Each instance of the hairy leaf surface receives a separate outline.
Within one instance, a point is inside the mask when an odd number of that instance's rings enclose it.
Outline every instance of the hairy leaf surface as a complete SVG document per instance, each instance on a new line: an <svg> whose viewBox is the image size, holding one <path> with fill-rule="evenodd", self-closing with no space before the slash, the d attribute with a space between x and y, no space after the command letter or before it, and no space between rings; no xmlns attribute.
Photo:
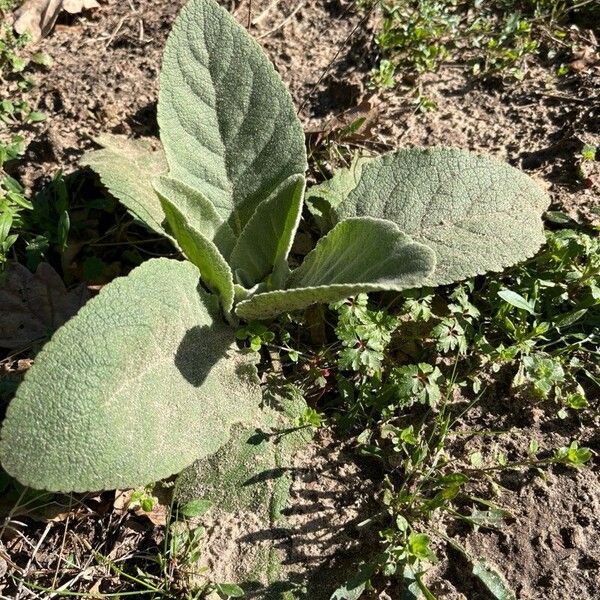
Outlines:
<svg viewBox="0 0 600 600"><path fill-rule="evenodd" d="M348 168L341 168L335 171L331 179L310 187L306 194L306 203L309 210L313 215L323 233L327 232L335 225L336 221L332 221L331 212L332 208L337 207L359 183L363 165L374 159L366 157L356 157Z"/></svg>
<svg viewBox="0 0 600 600"><path fill-rule="evenodd" d="M231 255L230 266L244 284L249 288L261 282L273 272L274 285L281 285L289 273L287 259L301 215L305 183L304 177L301 175L292 177L276 190L271 197L260 204L244 228Z"/></svg>
<svg viewBox="0 0 600 600"><path fill-rule="evenodd" d="M389 153L363 165L359 182L343 201L331 209L337 221L356 216L370 216L391 220L415 240L430 246L436 252L437 264L435 272L422 284L432 286L450 283L490 271L499 271L533 255L545 241L541 217L550 199L533 180L520 171L493 158L480 156L462 150L445 148L422 149L417 148Z"/></svg>
<svg viewBox="0 0 600 600"><path fill-rule="evenodd" d="M167 42L161 74L158 113L161 136L172 176L198 190L212 202L221 218L230 224L235 234L239 235L259 203L269 197L278 186L292 175L303 173L307 167L303 132L290 96L278 75L260 47L229 13L212 0L191 0L180 13Z"/></svg>
<svg viewBox="0 0 600 600"><path fill-rule="evenodd" d="M115 280L54 335L37 357L11 403L1 432L0 451L3 467L27 486L56 491L82 491L134 487L177 473L199 457L212 454L227 441L231 424L244 421L260 401L260 390L256 383L255 367L235 350L232 330L219 320L216 300L198 288L198 270L190 263L156 258L145 263L126 277Z"/></svg>
<svg viewBox="0 0 600 600"><path fill-rule="evenodd" d="M237 314L244 319L263 319L272 317L282 312L300 309L315 303L328 303L363 292L383 290L402 290L423 285L423 281L431 274L435 266L435 257L433 251L425 245L414 242L392 222L368 217L346 219L341 222L318 242L314 250L309 253L300 267L291 273L284 289L258 294L240 303L236 309Z"/></svg>
<svg viewBox="0 0 600 600"><path fill-rule="evenodd" d="M300 416L306 407L305 401L296 389L290 386L275 393L267 387L264 396L264 404L253 426L236 427L229 442L213 455L199 460L180 474L177 480L175 495L176 500L183 503L198 499L209 500L213 508L203 518L210 523L205 543L204 559L209 558L220 574L229 569L233 571L227 579L241 584L252 580L266 586L279 580L281 565L281 542L286 525L282 510L288 506L293 456L312 439L311 428L297 428L293 418ZM267 589L261 589L261 597L272 598ZM223 540L227 540L229 552L223 550ZM268 535L275 530L279 535ZM216 541L216 549L210 546Z"/></svg>
<svg viewBox="0 0 600 600"><path fill-rule="evenodd" d="M185 256L199 269L202 279L209 287L220 295L226 313L230 312L233 306L234 298L234 284L231 269L215 244L196 229L179 209L163 196L162 201L163 208L169 224L174 235Z"/></svg>
<svg viewBox="0 0 600 600"><path fill-rule="evenodd" d="M159 198L151 185L152 179L167 172L168 168L163 149L154 150L148 141L129 139L123 136L104 134L95 139L104 149L88 152L81 158L81 164L89 167L99 174L101 180L111 194L121 202L141 221L150 229L165 236L163 225L164 215Z"/></svg>
<svg viewBox="0 0 600 600"><path fill-rule="evenodd" d="M154 188L160 197L166 201L179 213L184 217L189 226L215 244L224 258L229 259L232 250L236 242L235 236L228 224L223 221L210 201L203 196L201 192L192 188L181 182L169 177L160 177L154 181Z"/></svg>

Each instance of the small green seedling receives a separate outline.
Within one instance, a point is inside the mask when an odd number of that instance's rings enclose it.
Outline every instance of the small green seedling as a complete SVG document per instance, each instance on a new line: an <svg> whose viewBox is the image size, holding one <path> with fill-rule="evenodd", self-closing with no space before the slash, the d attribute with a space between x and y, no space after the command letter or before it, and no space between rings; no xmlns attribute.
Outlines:
<svg viewBox="0 0 600 600"><path fill-rule="evenodd" d="M9 256L12 247L18 239L18 234L14 231L21 226L23 221L22 213L33 209L31 202L26 198L24 188L12 177L4 173L3 167L5 162L14 158L23 152L22 138L15 138L7 144L0 143L0 270L2 269Z"/></svg>
<svg viewBox="0 0 600 600"><path fill-rule="evenodd" d="M285 312L378 290L400 291L447 284L490 271L499 271L534 254L545 240L540 216L549 203L546 194L522 172L495 160L448 148L398 150L379 157L360 160L325 183L305 191L307 163L303 132L290 96L257 42L214 0L190 0L175 23L164 53L158 108L161 148L153 149L149 143L105 135L99 141L104 148L86 155L84 163L97 171L110 192L151 229L170 238L188 260L153 259L108 285L53 337L37 357L7 411L0 442L1 462L9 473L30 487L61 491L82 491L141 486L179 472L199 458L214 454L228 441L233 423L255 424L265 412L252 359L238 352L234 338L238 320L266 320ZM299 267L290 271L287 259L299 222L305 198L325 233ZM431 402L426 390L414 389L416 401Z"/></svg>

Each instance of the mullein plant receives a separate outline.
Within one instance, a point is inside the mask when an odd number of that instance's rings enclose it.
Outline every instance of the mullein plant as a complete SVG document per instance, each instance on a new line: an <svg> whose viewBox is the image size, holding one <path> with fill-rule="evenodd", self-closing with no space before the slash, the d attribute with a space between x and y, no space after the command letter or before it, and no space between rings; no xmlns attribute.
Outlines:
<svg viewBox="0 0 600 600"><path fill-rule="evenodd" d="M186 260L154 258L106 286L51 338L36 358L8 408L1 433L0 458L6 471L29 487L54 491L87 491L140 486L178 473L199 459L208 460L227 444L232 430L276 422L274 404L262 397L253 357L237 350L234 327L241 320L264 320L317 303L331 303L363 292L404 290L448 284L491 271L499 271L533 255L545 241L541 216L550 200L528 176L500 161L451 148L411 148L357 161L322 184L306 189L307 160L303 132L290 96L262 49L215 0L191 0L180 14L167 41L160 79L158 113L161 147L155 150L149 142L105 135L98 140L103 147L86 155L82 161L98 173L109 191L151 230L169 238ZM287 260L306 200L324 234L299 267L291 271Z"/></svg>

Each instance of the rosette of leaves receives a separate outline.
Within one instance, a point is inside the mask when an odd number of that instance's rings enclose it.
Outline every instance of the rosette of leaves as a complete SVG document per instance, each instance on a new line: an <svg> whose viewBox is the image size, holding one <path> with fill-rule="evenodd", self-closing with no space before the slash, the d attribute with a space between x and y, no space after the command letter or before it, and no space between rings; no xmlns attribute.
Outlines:
<svg viewBox="0 0 600 600"><path fill-rule="evenodd" d="M498 271L532 255L545 240L540 217L549 200L525 174L495 160L448 148L401 150L361 162L305 194L307 161L303 133L290 96L257 42L214 0L191 0L179 15L166 46L160 80L158 111L161 147L108 135L99 140L104 147L85 156L84 163L97 171L109 191L151 229L169 237L187 260L153 259L108 285L54 335L35 360L7 411L0 442L2 464L8 472L30 487L61 491L79 491L138 486L178 472L198 459L211 455L227 442L232 424L255 423L261 397L251 363L235 349L233 323L239 319L265 319L320 302L332 302L363 292L406 289L446 284L489 271ZM297 269L290 271L287 260L306 196L318 209L325 234Z"/></svg>

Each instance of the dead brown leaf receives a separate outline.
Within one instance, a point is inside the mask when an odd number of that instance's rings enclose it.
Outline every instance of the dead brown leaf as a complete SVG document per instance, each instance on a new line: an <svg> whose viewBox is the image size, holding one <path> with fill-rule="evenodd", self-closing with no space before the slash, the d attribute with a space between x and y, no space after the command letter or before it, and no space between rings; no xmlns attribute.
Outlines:
<svg viewBox="0 0 600 600"><path fill-rule="evenodd" d="M379 106L374 96L369 97L364 97L353 107L344 111L328 120L323 126L317 129L310 129L305 132L318 141L329 136L335 135L340 136L343 141L358 143L366 140L372 138L372 130L379 118Z"/></svg>
<svg viewBox="0 0 600 600"><path fill-rule="evenodd" d="M98 600L105 598L105 595L101 592L100 588L103 581L100 579L94 583L87 593L88 597L90 597L96 599L100 599Z"/></svg>
<svg viewBox="0 0 600 600"><path fill-rule="evenodd" d="M150 521L154 526L165 526L166 524L171 498L171 493L170 489L160 488L152 493L158 500L154 505L151 511L144 511L140 506L130 507L132 496L136 490L116 490L113 508L117 514L122 515L129 511L133 512L136 516L144 517Z"/></svg>
<svg viewBox="0 0 600 600"><path fill-rule="evenodd" d="M72 14L76 14L85 10L99 7L97 0L27 0L15 13L14 29L20 34L29 33L35 42L36 41L47 35L51 31L55 24L58 17L63 10Z"/></svg>
<svg viewBox="0 0 600 600"><path fill-rule="evenodd" d="M89 298L90 294L85 286L80 285L70 291L67 290L61 278L49 264L45 263L40 264L35 274L31 273L27 268L16 262L11 262L6 267L0 278L0 347L13 350L25 347L33 342L47 337L77 312Z"/></svg>

